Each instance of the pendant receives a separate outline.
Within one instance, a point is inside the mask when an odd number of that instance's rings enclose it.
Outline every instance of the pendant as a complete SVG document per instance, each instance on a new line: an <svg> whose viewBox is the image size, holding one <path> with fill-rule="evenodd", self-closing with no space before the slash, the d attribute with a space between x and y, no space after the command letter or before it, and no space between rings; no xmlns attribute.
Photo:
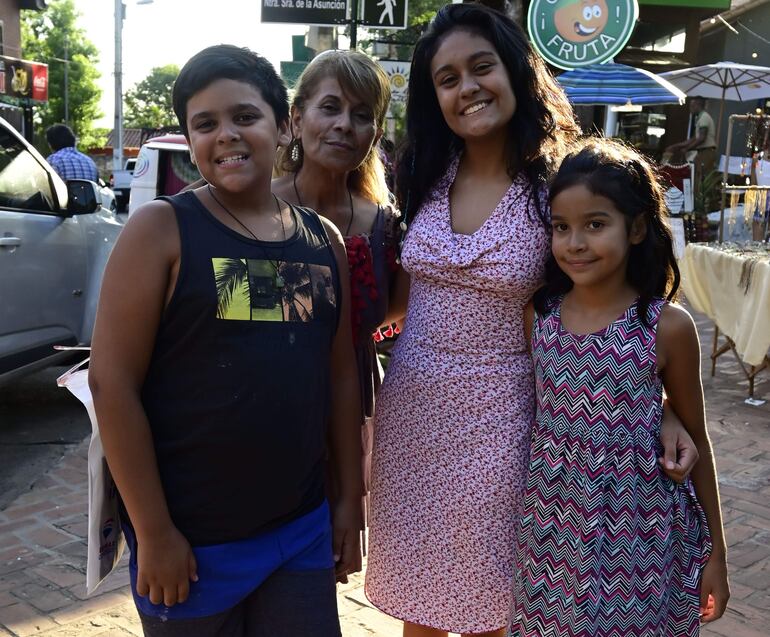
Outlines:
<svg viewBox="0 0 770 637"><path fill-rule="evenodd" d="M407 226L406 222L402 221L400 224L400 229L404 232L406 232L407 228Z"/></svg>

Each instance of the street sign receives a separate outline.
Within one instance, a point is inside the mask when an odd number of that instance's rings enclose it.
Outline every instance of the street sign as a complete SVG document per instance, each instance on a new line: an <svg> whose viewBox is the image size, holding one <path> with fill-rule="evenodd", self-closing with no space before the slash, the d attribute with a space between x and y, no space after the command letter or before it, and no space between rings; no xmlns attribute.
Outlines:
<svg viewBox="0 0 770 637"><path fill-rule="evenodd" d="M528 10L528 29L533 46L547 62L559 68L568 70L595 63L602 63L612 59L625 46L635 26L638 15L637 0L533 0Z"/></svg>
<svg viewBox="0 0 770 637"><path fill-rule="evenodd" d="M261 22L278 23L286 23L334 26L347 23L347 0L262 0Z"/></svg>
<svg viewBox="0 0 770 637"><path fill-rule="evenodd" d="M390 29L388 30L405 29L407 26L407 12L408 0L363 0L363 19L360 24L370 29Z"/></svg>

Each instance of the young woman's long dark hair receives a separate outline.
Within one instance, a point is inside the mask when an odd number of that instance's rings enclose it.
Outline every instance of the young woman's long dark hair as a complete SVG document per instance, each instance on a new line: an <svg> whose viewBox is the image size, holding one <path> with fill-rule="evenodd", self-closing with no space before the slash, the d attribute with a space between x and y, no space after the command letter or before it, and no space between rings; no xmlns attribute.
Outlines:
<svg viewBox="0 0 770 637"><path fill-rule="evenodd" d="M550 187L550 200L571 186L584 185L592 194L608 198L625 217L629 230L634 219L640 216L644 219L646 230L645 238L639 243L631 246L626 271L627 282L640 294L637 306L638 316L646 323L647 311L653 298L658 297L674 299L680 283L680 275L674 253L671 233L665 221L666 209L662 186L650 162L634 149L617 142L601 138L586 138L563 161ZM551 255L546 265L546 285L535 294L534 302L537 313L544 314L550 310L553 300L569 291L573 284Z"/></svg>
<svg viewBox="0 0 770 637"><path fill-rule="evenodd" d="M570 104L540 57L535 54L522 30L504 14L482 5L472 4L450 4L441 8L415 47L411 66L406 113L406 137L397 168L397 194L400 210L410 219L419 208L436 182L447 170L453 156L463 148L463 140L454 134L444 120L434 88L430 66L435 53L446 35L457 28L480 34L493 45L507 70L516 102L515 113L508 125L507 146L508 171L512 178L519 170L527 176L533 189L543 187L565 153L568 144L579 132ZM545 221L547 214L538 197L534 197L539 216Z"/></svg>

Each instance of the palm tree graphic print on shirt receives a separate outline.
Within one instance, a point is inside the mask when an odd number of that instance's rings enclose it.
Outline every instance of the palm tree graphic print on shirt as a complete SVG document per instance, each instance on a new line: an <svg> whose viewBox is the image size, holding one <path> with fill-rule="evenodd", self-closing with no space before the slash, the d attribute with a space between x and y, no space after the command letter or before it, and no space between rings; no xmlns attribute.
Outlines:
<svg viewBox="0 0 770 637"><path fill-rule="evenodd" d="M328 266L272 260L225 258L213 258L212 262L217 294L217 318L227 320L299 322L311 322L315 319L321 319L336 311L336 301L331 270Z"/></svg>

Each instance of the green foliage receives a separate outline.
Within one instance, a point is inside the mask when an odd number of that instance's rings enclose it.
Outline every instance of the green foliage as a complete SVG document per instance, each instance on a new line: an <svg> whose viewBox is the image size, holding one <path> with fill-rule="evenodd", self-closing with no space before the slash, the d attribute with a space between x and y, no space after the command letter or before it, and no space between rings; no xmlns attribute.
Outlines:
<svg viewBox="0 0 770 637"><path fill-rule="evenodd" d="M52 124L64 122L65 70L65 60L69 60L67 89L69 117L69 124L80 140L80 148L87 148L83 140L92 139L93 122L102 115L99 109L101 90L96 83L100 75L97 70L98 51L94 44L88 40L83 29L76 25L81 14L76 10L73 0L51 0L46 11L21 11L22 52L24 58L48 64L49 80L49 102L35 106L35 129L36 145L48 151L44 138L44 130Z"/></svg>
<svg viewBox="0 0 770 637"><path fill-rule="evenodd" d="M157 128L167 126L174 126L178 123L172 107L172 87L179 73L179 66L172 64L153 68L149 75L126 93L124 117L126 127L139 128Z"/></svg>
<svg viewBox="0 0 770 637"><path fill-rule="evenodd" d="M100 127L94 127L82 135L78 140L78 144L84 151L96 148L105 148L110 130L111 129Z"/></svg>
<svg viewBox="0 0 770 637"><path fill-rule="evenodd" d="M408 7L408 25L411 26L427 24L433 17L440 7L447 3L445 0L410 0Z"/></svg>

